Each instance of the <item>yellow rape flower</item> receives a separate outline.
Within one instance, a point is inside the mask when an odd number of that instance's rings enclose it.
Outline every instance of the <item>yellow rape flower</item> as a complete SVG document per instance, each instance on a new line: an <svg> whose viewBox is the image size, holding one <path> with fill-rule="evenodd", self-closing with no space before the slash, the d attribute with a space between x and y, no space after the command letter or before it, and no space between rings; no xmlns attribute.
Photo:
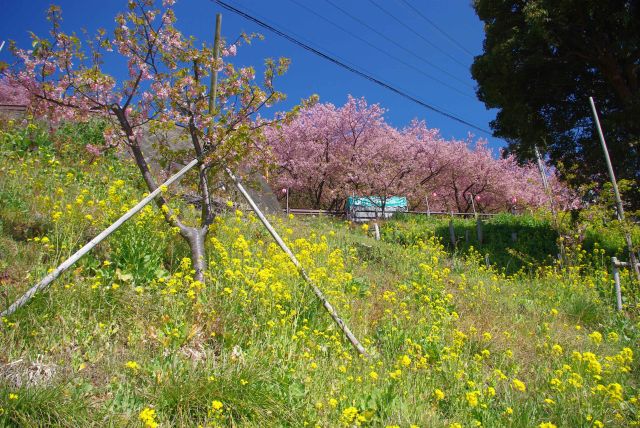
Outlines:
<svg viewBox="0 0 640 428"><path fill-rule="evenodd" d="M514 378L512 382L512 386L515 387L513 388L519 391L524 392L526 391L526 387L525 383L516 378Z"/></svg>
<svg viewBox="0 0 640 428"><path fill-rule="evenodd" d="M406 367L410 366L411 364L411 359L409 356L405 355L403 355L400 359L400 364Z"/></svg>
<svg viewBox="0 0 640 428"><path fill-rule="evenodd" d="M157 428L159 425L157 421L155 419L156 415L154 409L146 408L144 408L139 414L139 418L144 424L145 428Z"/></svg>
<svg viewBox="0 0 640 428"><path fill-rule="evenodd" d="M125 363L125 367L126 367L134 372L135 372L139 371L140 367L140 365L135 361L128 361Z"/></svg>
<svg viewBox="0 0 640 428"><path fill-rule="evenodd" d="M473 391L465 394L465 397L470 407L474 407L478 406L479 402L479 392L477 391Z"/></svg>
<svg viewBox="0 0 640 428"><path fill-rule="evenodd" d="M597 331L594 331L594 332L588 335L592 342L597 345L601 343L603 338L601 333Z"/></svg>

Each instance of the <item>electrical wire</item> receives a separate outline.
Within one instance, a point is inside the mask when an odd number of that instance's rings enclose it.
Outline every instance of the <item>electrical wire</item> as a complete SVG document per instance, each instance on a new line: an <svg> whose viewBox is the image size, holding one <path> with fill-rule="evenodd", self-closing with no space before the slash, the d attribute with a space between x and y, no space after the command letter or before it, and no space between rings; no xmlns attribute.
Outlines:
<svg viewBox="0 0 640 428"><path fill-rule="evenodd" d="M439 46L431 41L409 26L390 12L372 0L368 0L370 3L380 10L385 14L394 20L420 38L426 43L431 46L438 51L449 58L457 64L467 69L469 68L469 65L461 62L456 58L451 55Z"/></svg>
<svg viewBox="0 0 640 428"><path fill-rule="evenodd" d="M476 98L447 83L427 73L411 64L396 56L391 54L363 38L353 33L341 26L328 19L314 11L305 5L295 0L288 0L291 2L306 10L310 13L314 15L360 41L375 50L381 53L430 79L456 92L461 95L474 100Z"/></svg>
<svg viewBox="0 0 640 428"><path fill-rule="evenodd" d="M350 13L335 3L331 0L324 0L333 7L378 35L383 38L408 54L415 57L424 63L449 76L468 88L473 89L473 87L452 73L428 60L427 58L412 51L376 29L364 21Z"/></svg>
<svg viewBox="0 0 640 428"><path fill-rule="evenodd" d="M476 56L467 49L444 30L441 28L434 22L426 16L410 3L406 0L399 0L403 3L415 13L428 23L449 40L459 48L466 53L472 57Z"/></svg>
<svg viewBox="0 0 640 428"><path fill-rule="evenodd" d="M470 127L487 135L492 136L492 132L455 115L443 109L423 101L363 71L354 66L350 65L315 48L291 36L263 21L221 0L209 0L213 1L225 9L238 15L250 21L267 30L284 38L294 44L332 63L389 90L421 106L452 120Z"/></svg>

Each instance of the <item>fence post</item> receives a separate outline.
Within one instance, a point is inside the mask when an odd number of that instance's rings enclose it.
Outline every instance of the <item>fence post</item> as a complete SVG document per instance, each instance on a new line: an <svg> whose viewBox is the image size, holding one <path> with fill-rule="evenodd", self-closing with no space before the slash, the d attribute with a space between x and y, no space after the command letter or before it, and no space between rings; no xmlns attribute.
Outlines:
<svg viewBox="0 0 640 428"><path fill-rule="evenodd" d="M616 257L612 257L612 267L614 279L615 287L616 303L616 307L617 311L622 311L622 298L621 293L620 278L618 265L618 261Z"/></svg>
<svg viewBox="0 0 640 428"><path fill-rule="evenodd" d="M449 222L449 231L451 243L454 248L456 247L456 239L454 226L453 219L453 214L451 214L451 218Z"/></svg>
<svg viewBox="0 0 640 428"><path fill-rule="evenodd" d="M631 269L635 272L636 280L640 287L640 271L634 251L631 235L628 228L624 223L625 218L623 205L607 147L593 98L589 97L591 107L597 132L599 137L604 155L615 197L617 210L617 218L622 224L629 253Z"/></svg>
<svg viewBox="0 0 640 428"><path fill-rule="evenodd" d="M425 195L426 206L427 210L427 216L430 217L431 215L429 203L428 197L429 196Z"/></svg>
<svg viewBox="0 0 640 428"><path fill-rule="evenodd" d="M482 221L480 217L477 217L476 223L477 235L479 245L482 245L483 241L483 230Z"/></svg>
<svg viewBox="0 0 640 428"><path fill-rule="evenodd" d="M375 238L378 242L380 239L380 231L379 226L377 222L374 223Z"/></svg>

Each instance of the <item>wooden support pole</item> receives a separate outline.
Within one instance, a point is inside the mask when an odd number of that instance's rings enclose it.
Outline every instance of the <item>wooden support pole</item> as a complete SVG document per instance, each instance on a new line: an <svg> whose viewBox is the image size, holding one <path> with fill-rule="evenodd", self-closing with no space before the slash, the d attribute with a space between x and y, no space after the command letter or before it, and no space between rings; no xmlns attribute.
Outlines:
<svg viewBox="0 0 640 428"><path fill-rule="evenodd" d="M621 289L620 280L619 267L619 263L616 257L612 257L612 269L614 278L614 282L616 301L616 307L617 311L622 311L622 302Z"/></svg>
<svg viewBox="0 0 640 428"><path fill-rule="evenodd" d="M180 178L193 167L199 163L198 159L194 159L177 173L171 177L162 184L102 232L91 240L85 245L51 272L38 283L31 288L8 308L0 314L0 317L9 316L29 301L37 292L45 289L56 279L82 257L118 228L150 202L159 195L163 188L167 187Z"/></svg>
<svg viewBox="0 0 640 428"><path fill-rule="evenodd" d="M452 217L449 222L449 229L450 239L451 243L454 248L456 247L456 238L453 219Z"/></svg>
<svg viewBox="0 0 640 428"><path fill-rule="evenodd" d="M427 211L427 216L430 217L431 215L429 203L428 195L425 195L425 199Z"/></svg>
<svg viewBox="0 0 640 428"><path fill-rule="evenodd" d="M476 220L476 227L477 237L479 245L482 245L483 241L483 224L481 218L478 217Z"/></svg>
<svg viewBox="0 0 640 428"><path fill-rule="evenodd" d="M629 253L630 261L636 277L639 287L640 285L640 270L633 246L630 234L624 221L625 220L623 204L621 198L606 143L601 126L593 98L594 97L589 97L589 99L597 131L599 136L611 182L613 187L617 210L617 216L624 229L625 237Z"/></svg>
<svg viewBox="0 0 640 428"><path fill-rule="evenodd" d="M269 232L281 248L287 255L298 270L303 279L309 284L313 291L324 307L357 351L362 355L367 356L365 349L346 324L340 317L323 293L311 279L303 267L289 248L258 207L237 177L233 173L229 168L225 168L225 170L240 192L249 204L265 227Z"/></svg>
<svg viewBox="0 0 640 428"><path fill-rule="evenodd" d="M547 174L544 162L537 146L534 146L535 156L536 154L537 163L544 189L549 199L550 207L552 214L555 220L555 205L552 191L548 182Z"/></svg>
<svg viewBox="0 0 640 428"><path fill-rule="evenodd" d="M477 220L478 217L478 214L476 210L474 198L474 196L471 192L470 196L471 198L471 203L474 214L474 216Z"/></svg>
<svg viewBox="0 0 640 428"><path fill-rule="evenodd" d="M219 58L219 54L221 31L221 22L222 16L219 12L216 16L215 34L214 38L213 55L214 64L212 64L211 81L210 85L209 102L209 114L213 114L216 107L217 85L218 76L217 73L217 62Z"/></svg>

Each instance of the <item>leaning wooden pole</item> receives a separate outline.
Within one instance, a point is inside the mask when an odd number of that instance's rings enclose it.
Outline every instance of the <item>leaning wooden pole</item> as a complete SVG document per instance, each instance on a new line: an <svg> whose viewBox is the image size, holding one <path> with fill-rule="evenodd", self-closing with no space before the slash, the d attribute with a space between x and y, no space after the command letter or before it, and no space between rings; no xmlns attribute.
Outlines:
<svg viewBox="0 0 640 428"><path fill-rule="evenodd" d="M551 212L555 220L555 207L553 195L552 190L549 184L547 176L545 165L539 150L537 146L534 146L534 150L536 157L539 171L545 192L549 199Z"/></svg>
<svg viewBox="0 0 640 428"><path fill-rule="evenodd" d="M628 248L630 260L632 267L635 272L637 282L640 286L640 270L634 250L630 234L625 223L625 219L623 206L616 179L603 133L593 98L594 97L589 97L589 99L596 127L600 140L613 189L617 208L617 216L624 229L626 243Z"/></svg>
<svg viewBox="0 0 640 428"><path fill-rule="evenodd" d="M46 288L56 279L82 257L138 212L160 194L163 188L167 187L180 178L193 167L198 164L198 159L194 159L177 173L171 177L112 224L106 229L90 241L50 273L38 283L31 288L8 308L0 314L0 317L8 316L12 314L21 307L25 305L37 292Z"/></svg>
<svg viewBox="0 0 640 428"><path fill-rule="evenodd" d="M361 355L367 356L366 350L361 344L338 314L319 288L313 282L295 256L288 247L260 210L244 187L238 179L233 173L230 168L226 167L225 170L240 192L257 215L265 227L276 241L281 248L288 256L296 267L303 278L311 287L314 293L323 305L335 322L343 332L351 343ZM221 29L221 14L217 14L214 41L214 60L211 71L211 85L209 95L209 111L211 115L214 112L217 94L217 74L216 67L219 56L219 48ZM209 133L210 134L212 128L210 126Z"/></svg>
<svg viewBox="0 0 640 428"><path fill-rule="evenodd" d="M324 307L347 338L360 354L367 356L365 349L346 324L340 317L337 312L315 283L311 279L303 267L289 248L258 207L242 184L229 168L225 168L226 172L254 211L260 220L281 248L287 255L298 270L303 279L309 284L313 291Z"/></svg>

